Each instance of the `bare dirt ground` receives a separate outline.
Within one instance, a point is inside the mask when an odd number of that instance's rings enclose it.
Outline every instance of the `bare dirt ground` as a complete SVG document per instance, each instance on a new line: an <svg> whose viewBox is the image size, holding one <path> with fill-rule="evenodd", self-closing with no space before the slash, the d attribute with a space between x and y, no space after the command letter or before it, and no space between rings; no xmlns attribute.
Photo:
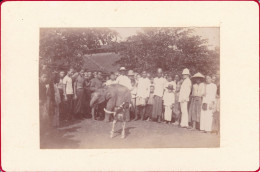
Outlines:
<svg viewBox="0 0 260 172"><path fill-rule="evenodd" d="M207 133L202 133L199 131L193 131L175 126L171 124L158 123L154 122L140 121L131 121L126 124L126 138L121 140L120 136L121 128L121 122L117 123L115 130L115 137L111 139L110 134L112 123L106 123L102 121L94 121L90 119L86 119L82 120L78 120L57 129L51 129L41 134L40 144L42 149L75 149L98 148L190 148L215 147L219 147L220 143L219 135Z"/></svg>

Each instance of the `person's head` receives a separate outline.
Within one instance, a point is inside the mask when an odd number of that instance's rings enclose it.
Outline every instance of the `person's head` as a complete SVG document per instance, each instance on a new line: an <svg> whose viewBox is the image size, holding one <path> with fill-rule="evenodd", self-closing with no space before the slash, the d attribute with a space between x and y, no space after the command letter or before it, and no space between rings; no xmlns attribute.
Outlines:
<svg viewBox="0 0 260 172"><path fill-rule="evenodd" d="M110 75L110 79L114 81L115 79L116 81L116 77L115 73L111 73Z"/></svg>
<svg viewBox="0 0 260 172"><path fill-rule="evenodd" d="M216 79L217 79L215 75L213 75L212 78L212 83L216 83Z"/></svg>
<svg viewBox="0 0 260 172"><path fill-rule="evenodd" d="M168 75L167 80L169 82L171 82L173 80L171 75Z"/></svg>
<svg viewBox="0 0 260 172"><path fill-rule="evenodd" d="M182 73L183 79L184 79L188 78L190 74L189 69L185 68Z"/></svg>
<svg viewBox="0 0 260 172"><path fill-rule="evenodd" d="M133 70L129 70L128 72L128 76L130 79L134 79L134 71Z"/></svg>
<svg viewBox="0 0 260 172"><path fill-rule="evenodd" d="M212 80L211 76L207 75L206 78L206 83L209 84L213 81Z"/></svg>
<svg viewBox="0 0 260 172"><path fill-rule="evenodd" d="M40 78L40 81L43 83L47 83L48 78L47 80L47 74L42 74Z"/></svg>
<svg viewBox="0 0 260 172"><path fill-rule="evenodd" d="M73 77L71 76L75 73L74 72L73 68L69 69L69 71L67 73L68 76L71 77Z"/></svg>
<svg viewBox="0 0 260 172"><path fill-rule="evenodd" d="M201 82L201 78L195 78L195 82L196 84L200 84Z"/></svg>
<svg viewBox="0 0 260 172"><path fill-rule="evenodd" d="M142 73L142 77L145 78L147 77L147 75L146 71L143 71Z"/></svg>
<svg viewBox="0 0 260 172"><path fill-rule="evenodd" d="M81 69L79 73L80 76L83 76L84 74L84 69Z"/></svg>
<svg viewBox="0 0 260 172"><path fill-rule="evenodd" d="M179 75L176 74L174 80L178 82L180 79Z"/></svg>
<svg viewBox="0 0 260 172"><path fill-rule="evenodd" d="M92 76L92 72L88 71L90 72L87 72L88 77L91 78Z"/></svg>
<svg viewBox="0 0 260 172"><path fill-rule="evenodd" d="M154 86L152 84L150 87L150 92L153 93L154 91Z"/></svg>
<svg viewBox="0 0 260 172"><path fill-rule="evenodd" d="M64 78L65 74L66 73L62 70L61 72L60 70L59 76L60 78Z"/></svg>
<svg viewBox="0 0 260 172"><path fill-rule="evenodd" d="M173 85L168 85L167 89L169 93L170 91L170 93L173 92L173 88L174 90Z"/></svg>
<svg viewBox="0 0 260 172"><path fill-rule="evenodd" d="M93 77L96 78L97 78L97 72L93 72Z"/></svg>
<svg viewBox="0 0 260 172"><path fill-rule="evenodd" d="M102 72L98 72L97 75L97 77L98 79L102 79Z"/></svg>
<svg viewBox="0 0 260 172"><path fill-rule="evenodd" d="M127 72L125 67L121 67L119 70L119 71L121 75L126 75L127 73Z"/></svg>
<svg viewBox="0 0 260 172"><path fill-rule="evenodd" d="M157 75L159 78L163 76L163 72L161 68L158 68L157 71Z"/></svg>

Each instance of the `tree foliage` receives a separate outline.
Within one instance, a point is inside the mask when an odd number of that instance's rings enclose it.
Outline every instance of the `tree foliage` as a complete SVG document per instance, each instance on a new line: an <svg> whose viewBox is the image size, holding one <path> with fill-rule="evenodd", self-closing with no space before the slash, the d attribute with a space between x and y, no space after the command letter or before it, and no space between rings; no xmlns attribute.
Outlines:
<svg viewBox="0 0 260 172"><path fill-rule="evenodd" d="M130 37L124 42L120 43L125 47L121 53L120 51L121 59L117 63L126 67L138 71L147 70L155 72L156 68L160 67L169 72L176 73L180 72L186 67L190 69L193 74L196 72L207 73L216 73L219 69L219 49L209 50L207 44L207 40L193 34L193 30L185 28L146 28L141 32L137 33L137 34Z"/></svg>
<svg viewBox="0 0 260 172"><path fill-rule="evenodd" d="M40 31L40 56L44 62L50 65L59 66L66 66L81 67L83 63L83 55L87 52L91 50L94 54L96 50L102 46L106 46L111 44L116 41L118 34L117 32L107 28L68 28L70 29L64 28L42 28Z"/></svg>

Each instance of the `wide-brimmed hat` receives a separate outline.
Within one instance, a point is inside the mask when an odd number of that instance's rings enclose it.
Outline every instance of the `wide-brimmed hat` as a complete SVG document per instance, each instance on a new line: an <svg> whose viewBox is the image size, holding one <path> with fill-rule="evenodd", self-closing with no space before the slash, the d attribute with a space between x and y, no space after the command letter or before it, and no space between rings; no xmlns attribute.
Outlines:
<svg viewBox="0 0 260 172"><path fill-rule="evenodd" d="M191 77L194 78L205 78L205 76L198 72L198 73L195 74Z"/></svg>
<svg viewBox="0 0 260 172"><path fill-rule="evenodd" d="M173 85L169 84L166 88L169 90L174 90Z"/></svg>
<svg viewBox="0 0 260 172"><path fill-rule="evenodd" d="M190 75L189 69L187 68L185 68L182 73L182 75Z"/></svg>
<svg viewBox="0 0 260 172"><path fill-rule="evenodd" d="M119 71L120 70L121 71L125 71L127 69L124 67L120 67Z"/></svg>
<svg viewBox="0 0 260 172"><path fill-rule="evenodd" d="M133 70L129 70L128 72L128 76L134 76L134 74Z"/></svg>

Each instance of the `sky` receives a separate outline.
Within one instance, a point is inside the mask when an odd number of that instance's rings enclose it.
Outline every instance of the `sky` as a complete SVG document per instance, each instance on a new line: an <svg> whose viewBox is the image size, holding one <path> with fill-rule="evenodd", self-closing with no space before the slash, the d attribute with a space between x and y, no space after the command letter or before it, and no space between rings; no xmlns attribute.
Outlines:
<svg viewBox="0 0 260 172"><path fill-rule="evenodd" d="M194 27L194 35L198 35L202 37L204 39L208 39L208 45L210 49L214 49L216 46L220 46L220 31L219 27ZM127 28L121 27L118 27L114 28L110 28L117 31L120 35L122 40L124 40L129 36L136 34L137 31L142 31L142 28L136 27L131 27Z"/></svg>

